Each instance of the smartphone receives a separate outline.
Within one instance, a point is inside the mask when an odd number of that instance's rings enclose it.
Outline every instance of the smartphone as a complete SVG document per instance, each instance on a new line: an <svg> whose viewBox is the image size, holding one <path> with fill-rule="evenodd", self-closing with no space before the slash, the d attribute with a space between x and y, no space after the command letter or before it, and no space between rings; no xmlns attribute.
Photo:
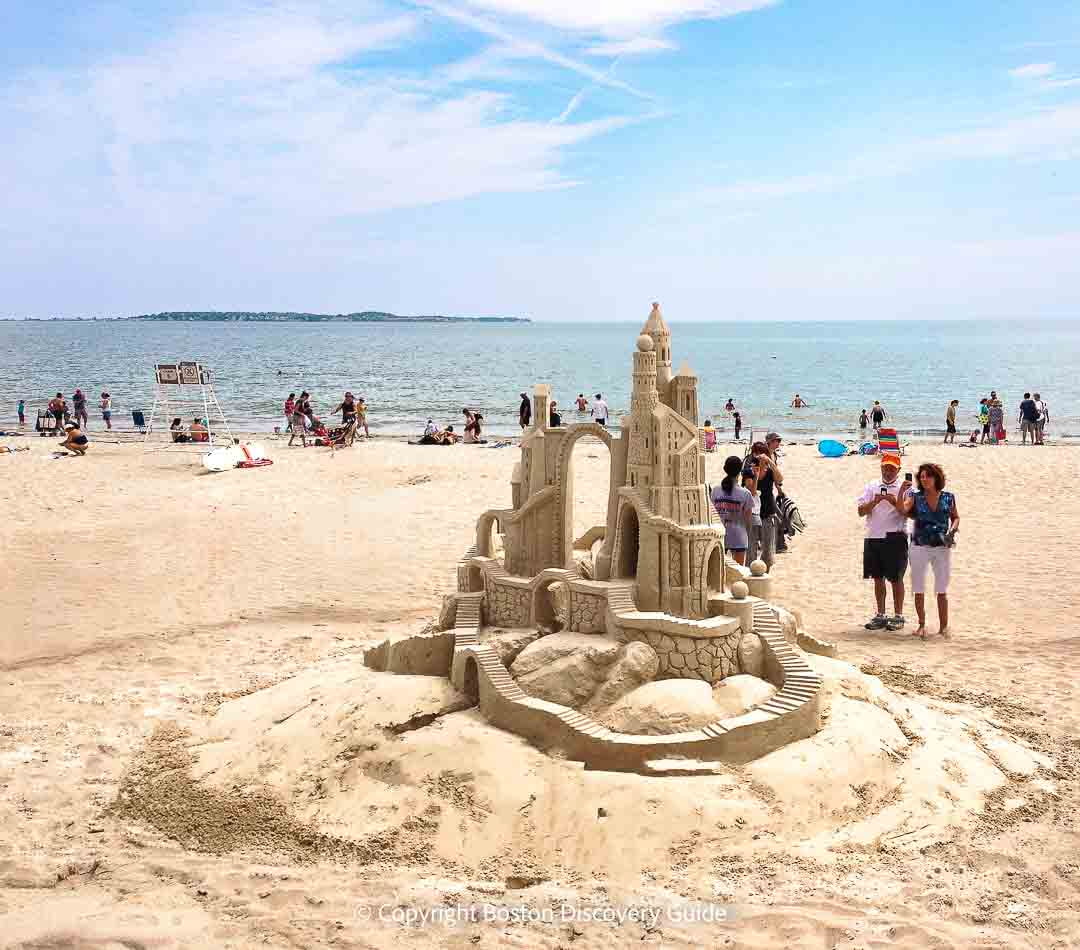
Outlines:
<svg viewBox="0 0 1080 950"><path fill-rule="evenodd" d="M888 494L888 488L886 485L882 485L880 489L880 493L883 495Z"/></svg>
<svg viewBox="0 0 1080 950"><path fill-rule="evenodd" d="M907 472L904 476L904 480L908 482L913 484L913 476L911 472Z"/></svg>

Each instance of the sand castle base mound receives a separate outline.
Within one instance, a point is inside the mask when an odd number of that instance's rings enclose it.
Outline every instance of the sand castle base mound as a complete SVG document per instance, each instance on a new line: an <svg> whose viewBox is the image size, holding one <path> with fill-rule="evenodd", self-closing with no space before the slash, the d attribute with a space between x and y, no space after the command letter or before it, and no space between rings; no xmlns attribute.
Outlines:
<svg viewBox="0 0 1080 950"><path fill-rule="evenodd" d="M778 849L827 863L848 849L915 849L943 840L984 806L987 796L1009 783L1009 801L1021 808L1026 794L1045 794L1044 759L984 722L895 695L877 680L838 660L809 658L825 680L829 703L823 730L748 764L694 777L657 777L586 770L581 764L554 758L488 722L441 677L376 674L351 658L338 658L281 684L221 705L204 734L183 739L187 783L220 802L279 803L298 848L307 841L317 854L389 868L434 863L477 877L511 865L527 850L529 863L552 879L568 873L632 878L690 834L701 853L754 854ZM193 849L259 848L259 841L201 839L197 813L185 831L174 807L170 833ZM158 780L150 770L126 790L133 811L154 820ZM175 806L177 758L167 759Z"/></svg>

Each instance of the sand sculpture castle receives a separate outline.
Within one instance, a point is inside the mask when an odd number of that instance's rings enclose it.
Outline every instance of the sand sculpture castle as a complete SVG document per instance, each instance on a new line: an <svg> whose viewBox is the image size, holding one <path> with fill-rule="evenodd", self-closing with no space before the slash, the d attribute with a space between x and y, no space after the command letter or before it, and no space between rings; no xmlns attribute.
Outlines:
<svg viewBox="0 0 1080 950"><path fill-rule="evenodd" d="M705 457L698 422L697 378L687 365L672 374L671 333L655 303L633 351L631 404L617 435L595 422L549 426L550 390L545 384L534 387L532 425L524 434L511 481L512 506L484 512L477 521L476 543L458 563L457 592L449 597L437 632L381 644L366 654L367 665L379 670L449 676L456 687L476 700L488 721L591 767L661 773L708 769L710 763L747 761L820 729L820 677L802 660L793 629L784 630L769 600L771 581L761 561L743 569L725 554L723 525L713 515L705 483ZM610 726L639 689L656 694L658 680L694 680L717 689L729 678L750 675L762 681L764 701L730 716L672 734L633 717L635 735ZM573 446L589 435L611 450L606 522L573 537ZM585 674L601 670L594 683Z"/></svg>

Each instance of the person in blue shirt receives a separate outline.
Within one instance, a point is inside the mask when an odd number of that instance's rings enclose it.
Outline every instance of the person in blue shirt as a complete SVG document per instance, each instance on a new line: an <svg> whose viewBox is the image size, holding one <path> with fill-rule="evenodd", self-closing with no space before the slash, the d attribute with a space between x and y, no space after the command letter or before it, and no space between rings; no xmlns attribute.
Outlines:
<svg viewBox="0 0 1080 950"><path fill-rule="evenodd" d="M956 500L954 494L944 490L945 474L941 466L931 463L924 463L918 467L916 478L919 491L906 493L901 504L901 510L906 517L915 520L909 556L912 585L919 626L914 635L926 639L925 588L927 571L933 569L939 624L939 634L944 637L949 635L949 612L947 592L951 569L951 556L960 521Z"/></svg>
<svg viewBox="0 0 1080 950"><path fill-rule="evenodd" d="M25 399L18 399L17 409L18 421L20 425L25 424Z"/></svg>

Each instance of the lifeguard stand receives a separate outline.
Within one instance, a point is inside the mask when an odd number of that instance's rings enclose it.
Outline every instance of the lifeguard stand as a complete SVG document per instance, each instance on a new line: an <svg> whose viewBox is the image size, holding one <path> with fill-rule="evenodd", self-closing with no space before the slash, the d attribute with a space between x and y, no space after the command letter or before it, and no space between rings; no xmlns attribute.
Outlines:
<svg viewBox="0 0 1080 950"><path fill-rule="evenodd" d="M191 448L207 451L224 440L226 444L233 442L231 431L212 384L210 371L198 363L189 361L169 364L157 364L155 368L155 395L150 417L144 436L144 443L148 443L156 426L168 428L171 418L178 417L188 423L193 415L198 414L207 427L207 440L203 442L167 443L168 447Z"/></svg>

